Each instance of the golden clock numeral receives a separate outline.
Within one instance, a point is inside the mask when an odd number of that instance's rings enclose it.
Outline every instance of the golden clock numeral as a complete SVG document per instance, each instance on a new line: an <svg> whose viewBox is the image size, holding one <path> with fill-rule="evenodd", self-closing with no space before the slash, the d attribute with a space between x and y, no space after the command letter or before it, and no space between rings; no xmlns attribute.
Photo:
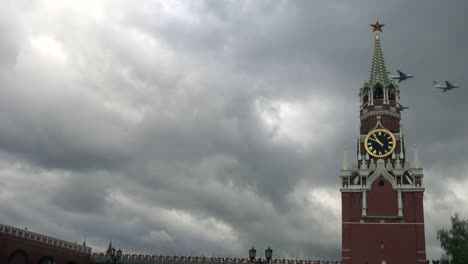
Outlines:
<svg viewBox="0 0 468 264"><path fill-rule="evenodd" d="M379 151L379 155L382 155L382 153L383 152Z"/></svg>
<svg viewBox="0 0 468 264"><path fill-rule="evenodd" d="M390 136L386 139L391 140L392 138Z"/></svg>
<svg viewBox="0 0 468 264"><path fill-rule="evenodd" d="M388 149L391 149L392 147L393 146L388 146Z"/></svg>
<svg viewBox="0 0 468 264"><path fill-rule="evenodd" d="M378 135L381 136L382 134L382 132L380 131L378 131Z"/></svg>
<svg viewBox="0 0 468 264"><path fill-rule="evenodd" d="M370 142L367 143L368 146L372 146L372 143Z"/></svg>
<svg viewBox="0 0 468 264"><path fill-rule="evenodd" d="M372 152L373 148L372 145L371 147L370 145L369 150L371 150Z"/></svg>
<svg viewBox="0 0 468 264"><path fill-rule="evenodd" d="M376 150L373 150L372 152L373 154L377 154Z"/></svg>

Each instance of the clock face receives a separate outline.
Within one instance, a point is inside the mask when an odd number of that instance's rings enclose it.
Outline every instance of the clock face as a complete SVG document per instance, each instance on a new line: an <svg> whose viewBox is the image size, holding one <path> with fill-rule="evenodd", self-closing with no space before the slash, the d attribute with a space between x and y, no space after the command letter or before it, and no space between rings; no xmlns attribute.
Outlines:
<svg viewBox="0 0 468 264"><path fill-rule="evenodd" d="M379 158L385 157L391 154L394 150L396 146L396 140L393 134L389 130L383 129L376 129L370 132L369 132L365 139L365 149L371 156Z"/></svg>

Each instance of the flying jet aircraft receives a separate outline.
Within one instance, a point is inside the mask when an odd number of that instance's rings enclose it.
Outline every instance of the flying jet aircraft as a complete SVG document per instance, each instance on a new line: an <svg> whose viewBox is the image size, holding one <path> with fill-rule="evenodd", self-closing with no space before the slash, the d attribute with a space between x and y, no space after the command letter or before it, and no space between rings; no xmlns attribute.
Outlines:
<svg viewBox="0 0 468 264"><path fill-rule="evenodd" d="M398 80L398 83L400 83L400 82L405 80L409 78L413 78L414 76L415 75L406 74L398 70L397 71L399 75L400 76L391 76L392 79Z"/></svg>
<svg viewBox="0 0 468 264"><path fill-rule="evenodd" d="M409 109L409 107L403 106L401 103L399 107L400 111L406 110L404 109Z"/></svg>
<svg viewBox="0 0 468 264"><path fill-rule="evenodd" d="M444 90L441 92L447 92L445 91L451 90L457 88L461 87L459 85L455 85L447 81L445 81L445 86L439 84L435 81L434 80L433 84L435 87Z"/></svg>

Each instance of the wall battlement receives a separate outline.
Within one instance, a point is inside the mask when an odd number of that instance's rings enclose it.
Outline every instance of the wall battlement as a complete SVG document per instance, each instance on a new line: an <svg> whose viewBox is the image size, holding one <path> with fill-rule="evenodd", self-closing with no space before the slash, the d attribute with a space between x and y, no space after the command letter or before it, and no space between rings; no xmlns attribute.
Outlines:
<svg viewBox="0 0 468 264"><path fill-rule="evenodd" d="M169 256L159 255L137 254L123 254L121 260L120 258L119 263L140 263L137 261L142 261L146 260L151 262L143 262L146 263L162 263L181 264L189 262L208 263L251 263L248 258L217 257L195 256ZM270 263L275 264L341 264L341 261L308 260L286 259L272 259ZM104 263L105 259L105 253L93 253L91 257L93 263Z"/></svg>
<svg viewBox="0 0 468 264"><path fill-rule="evenodd" d="M0 234L5 234L21 238L38 242L45 244L67 249L83 253L91 254L91 248L86 246L81 245L67 241L48 236L40 234L23 229L18 228L6 225L0 224Z"/></svg>

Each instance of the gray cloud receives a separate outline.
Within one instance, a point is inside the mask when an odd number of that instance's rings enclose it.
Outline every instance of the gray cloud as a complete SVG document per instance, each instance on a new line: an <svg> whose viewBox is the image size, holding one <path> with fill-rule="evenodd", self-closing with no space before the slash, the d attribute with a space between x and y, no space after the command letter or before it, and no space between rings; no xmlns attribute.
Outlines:
<svg viewBox="0 0 468 264"><path fill-rule="evenodd" d="M73 241L88 236L88 243L98 250L105 248L110 238L126 251L171 254L246 256L248 248L273 246L276 256L339 258L341 237L338 175L343 145L353 146L358 132L358 89L368 77L373 45L369 24L378 19L385 24L382 40L387 67L411 72L417 76L401 85L401 101L412 108L404 112L402 124L408 146L418 144L425 171L426 234L429 256L436 258L441 252L435 236L436 229L448 224L450 215L456 211L468 215L468 202L456 187L467 185L466 165L466 88L443 94L431 87L432 81L448 79L466 85L466 29L463 25L465 1L453 1L449 4L431 0L408 3L403 1L383 2L355 1L352 5L335 1L319 4L309 1L200 1L189 3L181 1L99 2L86 1L81 4L37 2L33 5L18 1L8 4L0 21L0 176L0 222L20 226Z"/></svg>

